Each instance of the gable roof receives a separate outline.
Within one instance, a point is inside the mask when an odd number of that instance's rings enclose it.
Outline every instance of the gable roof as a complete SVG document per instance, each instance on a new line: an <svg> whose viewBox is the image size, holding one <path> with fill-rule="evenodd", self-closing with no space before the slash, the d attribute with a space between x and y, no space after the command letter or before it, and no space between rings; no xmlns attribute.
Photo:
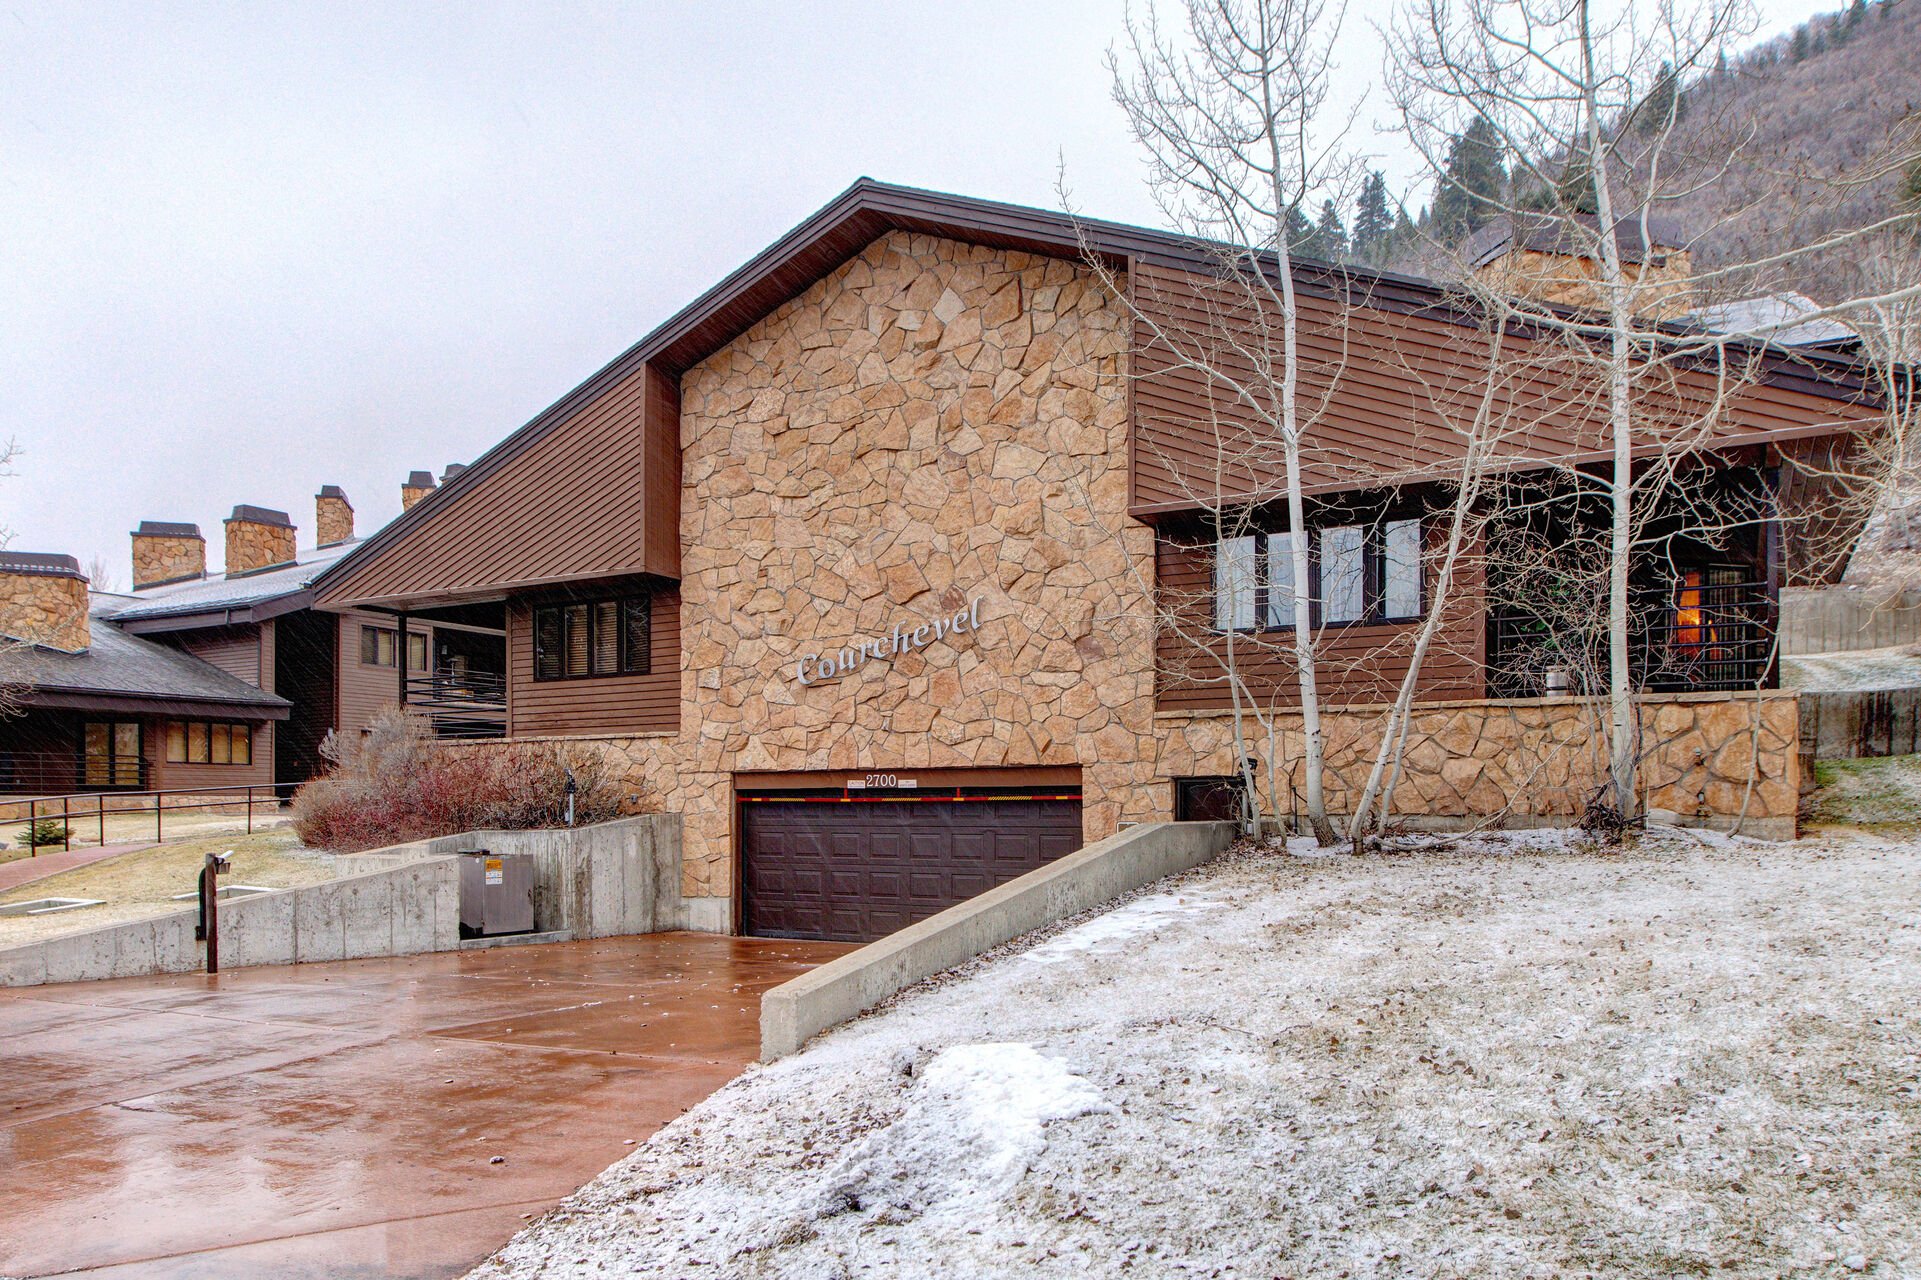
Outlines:
<svg viewBox="0 0 1921 1280"><path fill-rule="evenodd" d="M229 715L248 720L285 719L291 704L183 651L127 633L115 624L116 610L128 597L93 594L89 649L71 654L33 645L0 653L0 680L25 685L25 697L31 705L104 710L142 709L181 715Z"/></svg>
<svg viewBox="0 0 1921 1280"><path fill-rule="evenodd" d="M391 553L419 562L432 558L413 539L517 462L583 470L578 450L535 453L562 429L599 407L593 442L603 446L639 422L661 437L618 458L632 475L604 465L600 479L617 477L631 492L595 495L605 507L591 523L582 511L557 511L540 521L504 502L458 533L467 542L488 539L519 548L540 537L550 544L650 526L659 516L645 496L651 484L663 505L677 500L679 474L666 481L648 471L678 464L678 376L891 231L921 233L990 247L1072 258L1091 252L1122 267L1132 261L1212 274L1227 254L1242 255L1247 251L1189 236L1051 211L883 183L864 177L546 409L415 504L314 580L315 598L322 608L362 603L437 603L468 593L491 593L627 573L678 575L677 548L656 557L639 534L594 556L557 557L477 583L472 544L460 572L440 572L423 588L410 580L414 565L380 576L369 567ZM1370 308L1421 314L1436 321L1468 318L1457 291L1442 282L1295 257L1296 282L1306 290L1356 299ZM1821 384L1849 367L1839 362L1824 371L1804 358L1784 373L1799 381ZM676 533L670 521L664 536L671 545ZM1272 254L1254 254L1271 266ZM618 414L605 408L618 398Z"/></svg>

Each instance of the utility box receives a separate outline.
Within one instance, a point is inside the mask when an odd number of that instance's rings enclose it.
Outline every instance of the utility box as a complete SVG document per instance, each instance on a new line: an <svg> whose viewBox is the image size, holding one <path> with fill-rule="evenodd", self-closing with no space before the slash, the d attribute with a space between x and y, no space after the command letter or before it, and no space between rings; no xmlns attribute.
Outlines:
<svg viewBox="0 0 1921 1280"><path fill-rule="evenodd" d="M529 854L500 854L482 850L460 855L460 934L464 938L531 932L535 926L533 899L533 857Z"/></svg>

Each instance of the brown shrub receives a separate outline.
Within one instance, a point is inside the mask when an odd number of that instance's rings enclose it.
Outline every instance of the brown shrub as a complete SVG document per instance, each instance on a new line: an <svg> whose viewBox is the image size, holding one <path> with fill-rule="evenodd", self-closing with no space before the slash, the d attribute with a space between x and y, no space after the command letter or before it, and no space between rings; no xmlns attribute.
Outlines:
<svg viewBox="0 0 1921 1280"><path fill-rule="evenodd" d="M420 716L390 709L377 716L364 736L329 735L321 751L333 765L328 773L303 786L293 801L293 826L306 846L347 852L476 829L526 829L563 826L566 818L566 784L570 773L575 782L574 823L585 824L654 808L647 793L633 794L606 771L598 753L564 744L511 742L450 744L437 742Z"/></svg>

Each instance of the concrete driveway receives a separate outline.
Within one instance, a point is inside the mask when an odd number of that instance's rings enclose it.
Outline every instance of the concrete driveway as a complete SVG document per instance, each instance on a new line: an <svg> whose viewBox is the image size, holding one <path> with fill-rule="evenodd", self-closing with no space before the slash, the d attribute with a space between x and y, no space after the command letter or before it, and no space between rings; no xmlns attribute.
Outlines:
<svg viewBox="0 0 1921 1280"><path fill-rule="evenodd" d="M731 1078L757 1055L759 993L851 948L836 944L665 934L424 956L0 990L0 1167L8 1172L0 1209L0 1275L132 1277L440 1277L457 1275L659 1127Z"/></svg>

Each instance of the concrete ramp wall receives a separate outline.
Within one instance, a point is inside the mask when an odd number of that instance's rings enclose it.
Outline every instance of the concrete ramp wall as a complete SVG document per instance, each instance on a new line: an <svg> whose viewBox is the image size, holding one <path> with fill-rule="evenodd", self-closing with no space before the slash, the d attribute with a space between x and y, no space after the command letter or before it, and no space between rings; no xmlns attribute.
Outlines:
<svg viewBox="0 0 1921 1280"><path fill-rule="evenodd" d="M699 926L679 894L680 824L676 815L645 815L571 830L469 833L341 857L341 875L331 882L222 901L219 909L221 968L397 956L459 948L458 853L478 849L535 856L535 929L585 939ZM195 940L196 908L103 927L0 950L0 987L202 970L206 944Z"/></svg>
<svg viewBox="0 0 1921 1280"><path fill-rule="evenodd" d="M764 994L761 1006L762 1061L771 1061L796 1051L812 1036L852 1018L895 993L1021 935L1112 900L1153 881L1212 860L1233 841L1232 823L1147 823L1103 840L815 969Z"/></svg>

